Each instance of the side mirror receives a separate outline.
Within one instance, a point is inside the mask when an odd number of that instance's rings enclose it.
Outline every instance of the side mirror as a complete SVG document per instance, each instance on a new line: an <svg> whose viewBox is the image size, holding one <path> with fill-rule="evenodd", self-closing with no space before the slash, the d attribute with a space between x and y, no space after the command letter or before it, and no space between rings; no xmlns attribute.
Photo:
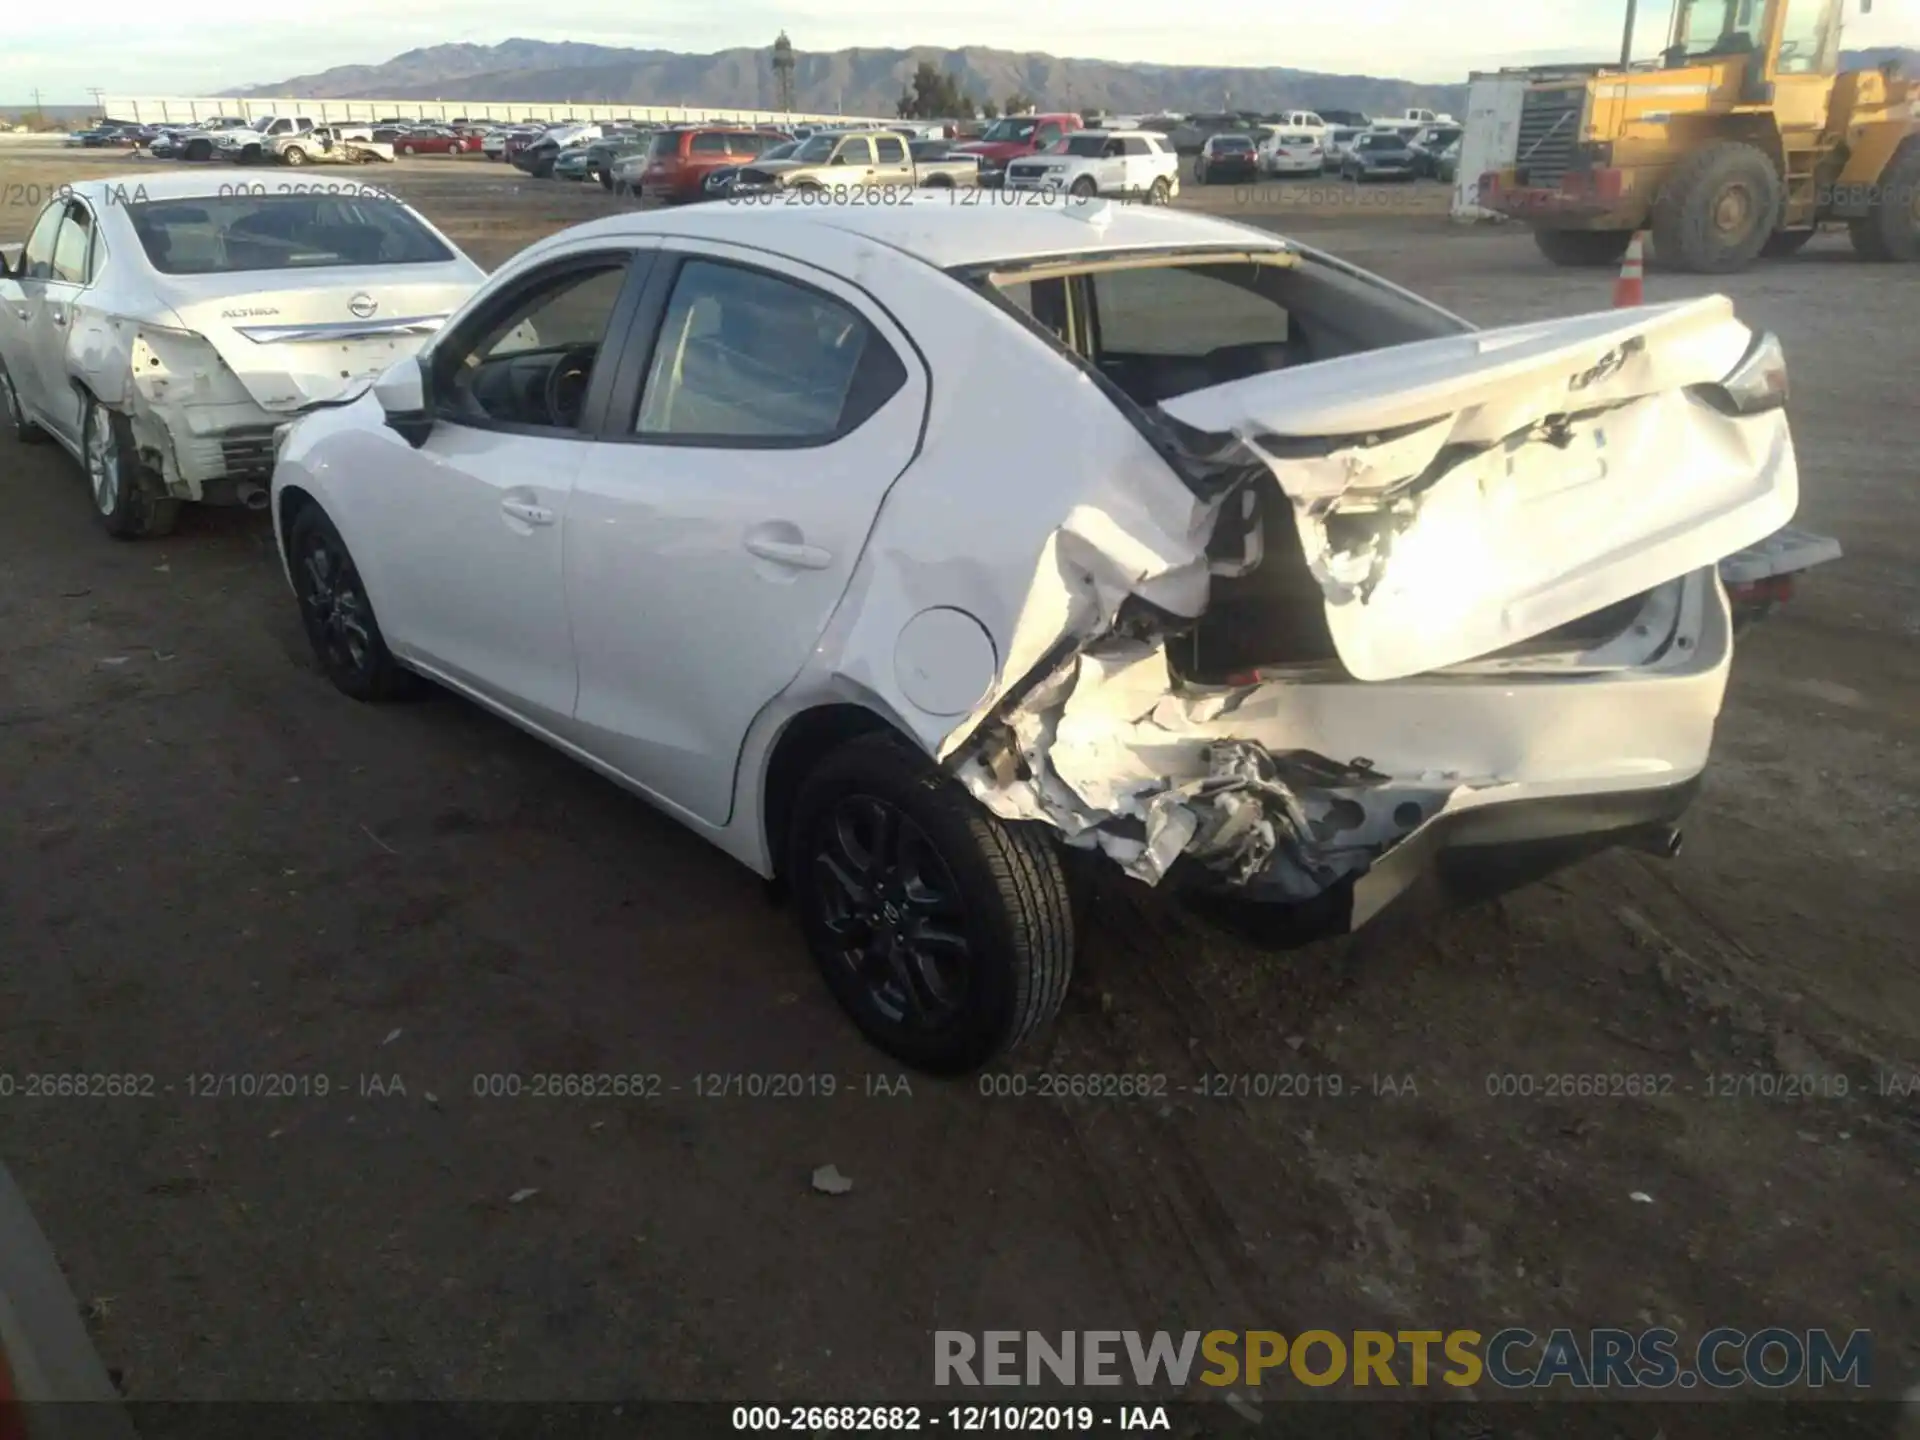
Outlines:
<svg viewBox="0 0 1920 1440"><path fill-rule="evenodd" d="M0 248L0 279L11 279L16 277L19 251L21 247L7 246Z"/></svg>
<svg viewBox="0 0 1920 1440"><path fill-rule="evenodd" d="M374 383L373 394L385 413L387 424L416 448L423 444L434 427L428 401L429 389L428 361L421 355L397 362Z"/></svg>

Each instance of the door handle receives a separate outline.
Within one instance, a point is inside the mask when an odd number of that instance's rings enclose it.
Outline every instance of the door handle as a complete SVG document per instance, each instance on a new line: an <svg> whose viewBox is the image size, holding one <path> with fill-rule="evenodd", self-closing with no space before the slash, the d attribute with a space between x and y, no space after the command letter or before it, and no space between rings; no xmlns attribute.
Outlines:
<svg viewBox="0 0 1920 1440"><path fill-rule="evenodd" d="M513 500L503 500L500 507L504 512L532 525L542 526L554 523L555 514L551 509L528 502Z"/></svg>
<svg viewBox="0 0 1920 1440"><path fill-rule="evenodd" d="M798 541L779 540L763 536L748 536L744 547L755 556L775 563L803 569L823 569L833 564L833 557L828 550Z"/></svg>

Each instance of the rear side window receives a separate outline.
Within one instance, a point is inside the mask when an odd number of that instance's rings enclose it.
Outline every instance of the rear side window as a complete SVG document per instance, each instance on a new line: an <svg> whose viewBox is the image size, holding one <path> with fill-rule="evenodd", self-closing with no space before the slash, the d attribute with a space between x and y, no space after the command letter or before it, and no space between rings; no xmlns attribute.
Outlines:
<svg viewBox="0 0 1920 1440"><path fill-rule="evenodd" d="M62 204L51 204L43 211L24 247L21 259L21 276L30 279L52 279L56 235L62 223L66 206Z"/></svg>
<svg viewBox="0 0 1920 1440"><path fill-rule="evenodd" d="M650 160L660 160L677 157L681 152L682 134L668 132L655 135L649 148L648 155Z"/></svg>
<svg viewBox="0 0 1920 1440"><path fill-rule="evenodd" d="M69 201L65 220L58 233L54 250L52 278L66 283L85 284L90 278L90 260L94 235L93 217L83 204Z"/></svg>
<svg viewBox="0 0 1920 1440"><path fill-rule="evenodd" d="M891 136L876 138L875 145L879 163L895 165L904 163L907 158L905 146L901 139Z"/></svg>
<svg viewBox="0 0 1920 1440"><path fill-rule="evenodd" d="M690 149L694 155L724 155L733 153L732 138L724 133L711 131L697 133L693 138Z"/></svg>
<svg viewBox="0 0 1920 1440"><path fill-rule="evenodd" d="M655 344L634 430L639 436L715 446L824 443L854 430L904 385L906 370L885 340L856 311L830 295L768 272L705 260L690 260L681 268Z"/></svg>

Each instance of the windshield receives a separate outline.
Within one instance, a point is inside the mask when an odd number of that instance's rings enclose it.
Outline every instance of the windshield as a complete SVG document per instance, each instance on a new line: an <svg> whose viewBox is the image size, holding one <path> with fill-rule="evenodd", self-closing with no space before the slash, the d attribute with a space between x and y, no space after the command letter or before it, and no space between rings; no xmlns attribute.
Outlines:
<svg viewBox="0 0 1920 1440"><path fill-rule="evenodd" d="M1252 143L1248 138L1241 136L1218 137L1214 142L1216 153L1244 151L1252 148Z"/></svg>
<svg viewBox="0 0 1920 1440"><path fill-rule="evenodd" d="M258 132L264 133L267 129L274 121L274 117L269 116L257 119L253 122L250 128Z"/></svg>
<svg viewBox="0 0 1920 1440"><path fill-rule="evenodd" d="M1102 156L1110 138L1101 134L1089 134L1083 133L1069 136L1057 149L1060 153L1076 156L1098 158Z"/></svg>
<svg viewBox="0 0 1920 1440"><path fill-rule="evenodd" d="M1359 148L1374 150L1396 150L1402 148L1404 143L1400 136L1388 134L1369 134L1361 137L1358 143Z"/></svg>
<svg viewBox="0 0 1920 1440"><path fill-rule="evenodd" d="M1031 117L1009 117L998 121L988 128L981 138L985 142L992 143L1015 142L1023 143L1029 141L1037 127L1038 121Z"/></svg>
<svg viewBox="0 0 1920 1440"><path fill-rule="evenodd" d="M1344 144L1352 141L1358 132L1352 129L1341 128L1331 132L1331 138L1334 142Z"/></svg>
<svg viewBox="0 0 1920 1440"><path fill-rule="evenodd" d="M841 138L835 134L818 134L803 142L788 158L804 164L823 164L830 160Z"/></svg>
<svg viewBox="0 0 1920 1440"><path fill-rule="evenodd" d="M399 203L374 197L295 193L275 195L231 195L127 204L128 216L150 262L164 275L199 275L252 271L448 262L455 254Z"/></svg>
<svg viewBox="0 0 1920 1440"><path fill-rule="evenodd" d="M799 142L793 141L787 141L776 145L763 152L759 158L768 161L788 160L792 158L799 147Z"/></svg>

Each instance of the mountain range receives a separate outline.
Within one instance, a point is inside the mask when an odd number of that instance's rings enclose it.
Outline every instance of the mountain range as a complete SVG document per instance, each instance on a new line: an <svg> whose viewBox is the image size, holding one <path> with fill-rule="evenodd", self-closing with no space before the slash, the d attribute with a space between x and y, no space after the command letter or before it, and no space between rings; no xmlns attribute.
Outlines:
<svg viewBox="0 0 1920 1440"><path fill-rule="evenodd" d="M1466 84L1436 85L1355 74L1334 74L1281 67L1177 66L1072 58L978 47L837 50L812 54L795 47L794 108L813 113L889 114L920 63L953 74L976 103L1024 95L1051 107L1119 113L1328 107L1386 116L1420 105L1458 116L1465 108ZM235 96L587 103L779 109L770 46L697 54L521 38L493 45L443 44L408 51L382 64L346 66L230 92ZM1845 53L1847 69L1903 59L1909 74L1920 75L1920 50L1882 47Z"/></svg>
<svg viewBox="0 0 1920 1440"><path fill-rule="evenodd" d="M976 103L1022 95L1062 108L1133 112L1328 106L1388 115L1416 105L1457 112L1465 100L1465 85L1432 85L1361 75L1333 75L1298 69L1179 66L1116 62L978 47L839 50L813 54L795 47L794 109L819 113L889 114L921 62L954 75ZM230 92L239 96L651 104L778 109L770 46L697 54L512 38L497 45L447 44L411 50L379 65L342 67Z"/></svg>

